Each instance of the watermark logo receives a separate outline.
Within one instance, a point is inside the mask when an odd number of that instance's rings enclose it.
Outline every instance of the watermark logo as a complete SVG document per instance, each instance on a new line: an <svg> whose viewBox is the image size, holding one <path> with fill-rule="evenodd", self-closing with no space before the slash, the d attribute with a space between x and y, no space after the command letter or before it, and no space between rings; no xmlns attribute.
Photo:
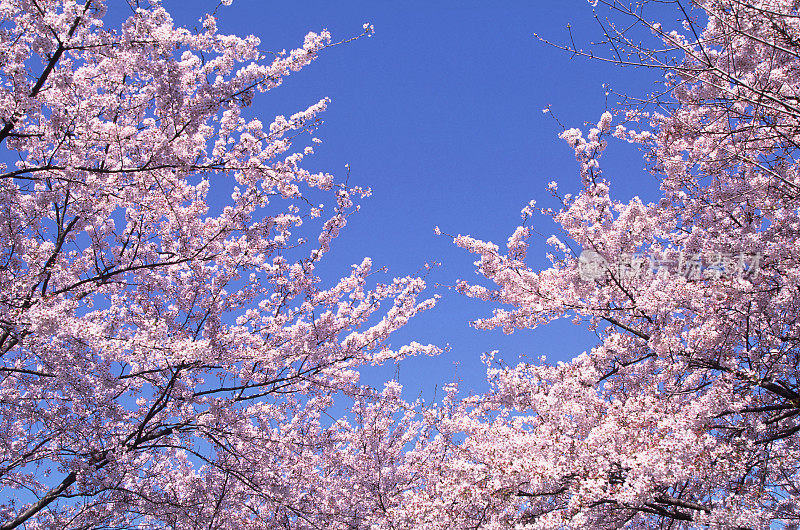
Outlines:
<svg viewBox="0 0 800 530"><path fill-rule="evenodd" d="M640 253L622 254L614 261L609 261L598 252L585 249L578 258L578 269L581 279L588 281L605 278L607 273L619 279L629 279L675 275L691 280L730 278L742 278L755 276L759 271L762 257L761 253L752 254L742 253L708 252L688 252L684 250L670 250L658 251L647 254Z"/></svg>

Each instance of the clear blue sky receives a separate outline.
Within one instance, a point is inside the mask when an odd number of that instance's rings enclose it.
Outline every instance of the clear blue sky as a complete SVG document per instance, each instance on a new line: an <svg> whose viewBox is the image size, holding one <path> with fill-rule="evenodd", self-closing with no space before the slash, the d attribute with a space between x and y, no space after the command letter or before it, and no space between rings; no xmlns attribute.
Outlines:
<svg viewBox="0 0 800 530"><path fill-rule="evenodd" d="M518 211L531 199L552 207L545 185L556 179L562 192L576 192L579 180L572 150L556 137L561 127L541 110L549 105L566 127L583 127L586 121L594 123L615 98L604 95L603 82L620 92L641 95L656 89L657 72L617 68L609 64L579 59L541 43L533 33L564 44L569 23L577 41L585 43L602 37L586 0L491 2L450 1L362 2L234 0L233 6L219 9L219 31L258 35L265 50L297 48L306 32L328 28L336 41L360 33L363 22L375 24L375 37L325 51L316 62L255 103L265 119L277 114L291 114L326 96L332 100L318 135L324 142L306 166L345 178L345 163L351 166L351 183L372 187L373 193L336 242L323 270L330 278L347 274L350 265L369 255L376 266L388 266L391 275L413 274L426 262L438 261L444 264L430 275L431 293L437 292L444 297L437 308L419 317L397 336L396 344L410 340L450 345L451 351L438 357L404 360L398 374L412 399L419 393L430 400L435 385L459 379L464 390L485 388L481 353L495 349L511 364L522 355L546 355L550 361L567 360L593 344L593 335L568 321L508 336L468 328L469 320L490 314L492 306L468 300L433 283L454 284L457 278L474 279L473 256L453 246L450 238L433 235L434 225L451 234L468 234L503 245L520 220ZM618 199L639 195L652 200L656 188L653 178L642 171L643 161L637 150L618 142L610 146L604 167ZM203 9L212 10L217 2L166 0L165 5L180 23L192 26ZM544 237L533 241L530 262L546 265ZM366 382L379 386L383 378L394 377L394 366L365 375ZM554 230L544 217L533 222L546 237Z"/></svg>

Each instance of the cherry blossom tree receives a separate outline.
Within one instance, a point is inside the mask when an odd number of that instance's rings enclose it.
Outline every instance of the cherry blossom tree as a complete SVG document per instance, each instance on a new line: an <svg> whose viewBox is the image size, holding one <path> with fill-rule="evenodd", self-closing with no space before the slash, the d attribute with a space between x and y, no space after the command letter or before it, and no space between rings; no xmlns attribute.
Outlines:
<svg viewBox="0 0 800 530"><path fill-rule="evenodd" d="M214 13L204 16L197 30L178 28L158 0L0 0L0 143L5 148L0 181L0 528L352 528L397 506L414 470L397 465L409 440L424 427L399 399L399 387L389 384L381 394L360 386L357 367L439 350L414 343L392 350L388 336L435 300L422 300L423 279L410 276L376 284L370 259L364 259L340 280L324 287L315 269L367 190L339 183L328 173L309 173L300 163L313 152L313 132L328 100L265 124L252 114L251 102L333 45L328 31L307 34L302 46L289 52L267 53L256 38L219 34ZM326 417L337 395L350 397L354 410L347 420ZM109 9L122 23L118 29L103 24Z"/></svg>
<svg viewBox="0 0 800 530"><path fill-rule="evenodd" d="M465 295L504 304L475 326L511 331L537 327L559 318L569 318L598 332L599 344L567 363L530 362L508 367L488 357L490 392L452 406L438 421L441 432L453 441L419 493L419 521L427 517L431 528L722 528L759 529L800 527L800 246L800 12L794 0L676 0L656 3L662 24L649 16L650 3L593 2L595 9L608 8L610 18L599 16L610 55L563 46L568 51L612 62L661 69L665 75L664 91L604 115L590 130L565 129L561 136L574 150L580 169L580 192L561 195L554 182L550 187L563 206L550 214L564 233L547 240L554 248L549 269L538 271L525 263L535 205L523 209L524 222L509 238L505 248L467 236L456 236L455 243L478 256L478 272L493 285L459 283ZM612 179L601 173L600 158L612 136L641 147L650 171L660 179L660 201L614 200ZM675 12L683 22L673 28L669 22Z"/></svg>

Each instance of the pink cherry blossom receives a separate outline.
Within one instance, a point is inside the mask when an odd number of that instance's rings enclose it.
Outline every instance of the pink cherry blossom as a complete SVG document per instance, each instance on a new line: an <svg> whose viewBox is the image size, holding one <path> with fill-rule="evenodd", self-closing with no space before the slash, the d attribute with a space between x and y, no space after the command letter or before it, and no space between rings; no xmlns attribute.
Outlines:
<svg viewBox="0 0 800 530"><path fill-rule="evenodd" d="M384 500L370 488L379 487L389 503L414 473L403 467L375 482L375 470L390 464L419 422L410 418L388 433L382 426L403 412L395 386L374 394L360 386L358 367L439 350L415 342L394 349L387 341L392 333L435 301L419 298L426 285L421 278L404 277L377 284L371 261L365 258L334 285L324 286L314 270L368 190L342 185L331 174L307 172L300 163L314 151L303 143L303 134L314 132L327 99L292 115L259 120L246 111L252 101L316 59L333 42L327 30L308 34L300 47L265 60L257 38L220 34L211 15L197 31L176 26L160 2L132 3L133 13L118 29L103 26L106 0L0 0L0 141L18 162L0 167L0 353L0 528L268 528L287 527L346 528ZM360 423L330 422L324 417L338 394L354 401ZM227 202L209 198L235 181L235 188ZM362 443L380 452L358 453Z"/></svg>
<svg viewBox="0 0 800 530"><path fill-rule="evenodd" d="M534 271L523 260L531 223L518 227L504 248L471 236L456 236L454 243L477 256L478 272L495 287L461 282L457 288L467 296L503 304L474 326L512 331L537 327L563 317L597 331L599 344L567 363L534 362L508 366L487 358L490 392L456 404L436 424L452 441L441 445L440 469L431 472L420 495L432 528L797 528L800 523L800 346L798 277L800 185L797 145L800 140L800 21L796 3L788 0L707 0L671 3L684 21L681 30L667 30L670 12L659 25L641 6L600 1L613 18L602 23L612 62L642 64L665 71L665 90L650 97L642 108L603 114L595 127L565 129L561 136L574 151L580 172L580 194L562 197L563 209L552 214L562 232L546 241L553 247L550 268ZM613 200L613 177L603 175L600 160L610 135L642 146L650 171L660 179L662 198L654 203ZM663 260L634 274L623 267L637 252ZM604 267L596 277L580 277L582 250ZM666 258L688 264L690 256L701 270L694 276L663 264ZM656 38L650 46L640 39L639 30ZM566 51L596 57L567 45Z"/></svg>

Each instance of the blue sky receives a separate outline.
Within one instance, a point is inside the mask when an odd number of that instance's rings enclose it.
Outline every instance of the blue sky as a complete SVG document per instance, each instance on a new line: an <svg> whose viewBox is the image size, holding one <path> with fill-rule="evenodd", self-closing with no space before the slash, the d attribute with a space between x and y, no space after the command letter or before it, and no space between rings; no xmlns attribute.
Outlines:
<svg viewBox="0 0 800 530"><path fill-rule="evenodd" d="M396 343L412 340L450 346L450 351L437 358L411 359L364 375L368 383L380 386L382 380L398 374L410 398L419 394L431 400L435 386L459 379L464 390L480 391L485 387L481 353L496 349L509 364L522 356L546 355L551 361L566 360L592 346L594 335L566 321L509 336L468 328L469 320L490 314L493 306L469 300L434 283L453 285L458 278L475 279L472 256L454 246L448 237L433 235L435 225L450 234L467 234L502 245L520 221L519 210L532 198L542 206L554 206L545 186L554 179L563 193L578 191L578 171L571 148L556 137L562 128L541 110L549 105L565 127L584 127L584 122L596 123L603 111L615 104L617 97L605 95L604 82L617 92L642 95L657 89L658 73L577 58L540 42L533 33L559 43L569 42L568 23L577 42L587 43L603 36L586 0L491 2L351 2L234 0L233 6L219 9L219 31L258 35L264 49L277 50L299 46L306 32L328 28L337 41L360 33L363 22L374 23L375 37L326 50L316 62L255 103L263 118L294 113L326 96L332 99L317 135L324 141L305 167L331 172L341 180L346 176L345 164L351 165L350 183L372 187L373 193L336 242L322 270L332 278L347 274L350 265L369 255L376 266L387 266L391 275L413 274L429 261L443 264L429 275L430 293L443 295L437 308L421 316L397 334ZM615 197L625 199L637 195L652 201L658 185L644 170L640 152L620 141L609 146L604 167ZM204 9L212 10L217 2L164 1L178 23L192 26ZM544 237L534 240L529 259L535 264L546 265L544 240L554 229L545 217L533 221Z"/></svg>

